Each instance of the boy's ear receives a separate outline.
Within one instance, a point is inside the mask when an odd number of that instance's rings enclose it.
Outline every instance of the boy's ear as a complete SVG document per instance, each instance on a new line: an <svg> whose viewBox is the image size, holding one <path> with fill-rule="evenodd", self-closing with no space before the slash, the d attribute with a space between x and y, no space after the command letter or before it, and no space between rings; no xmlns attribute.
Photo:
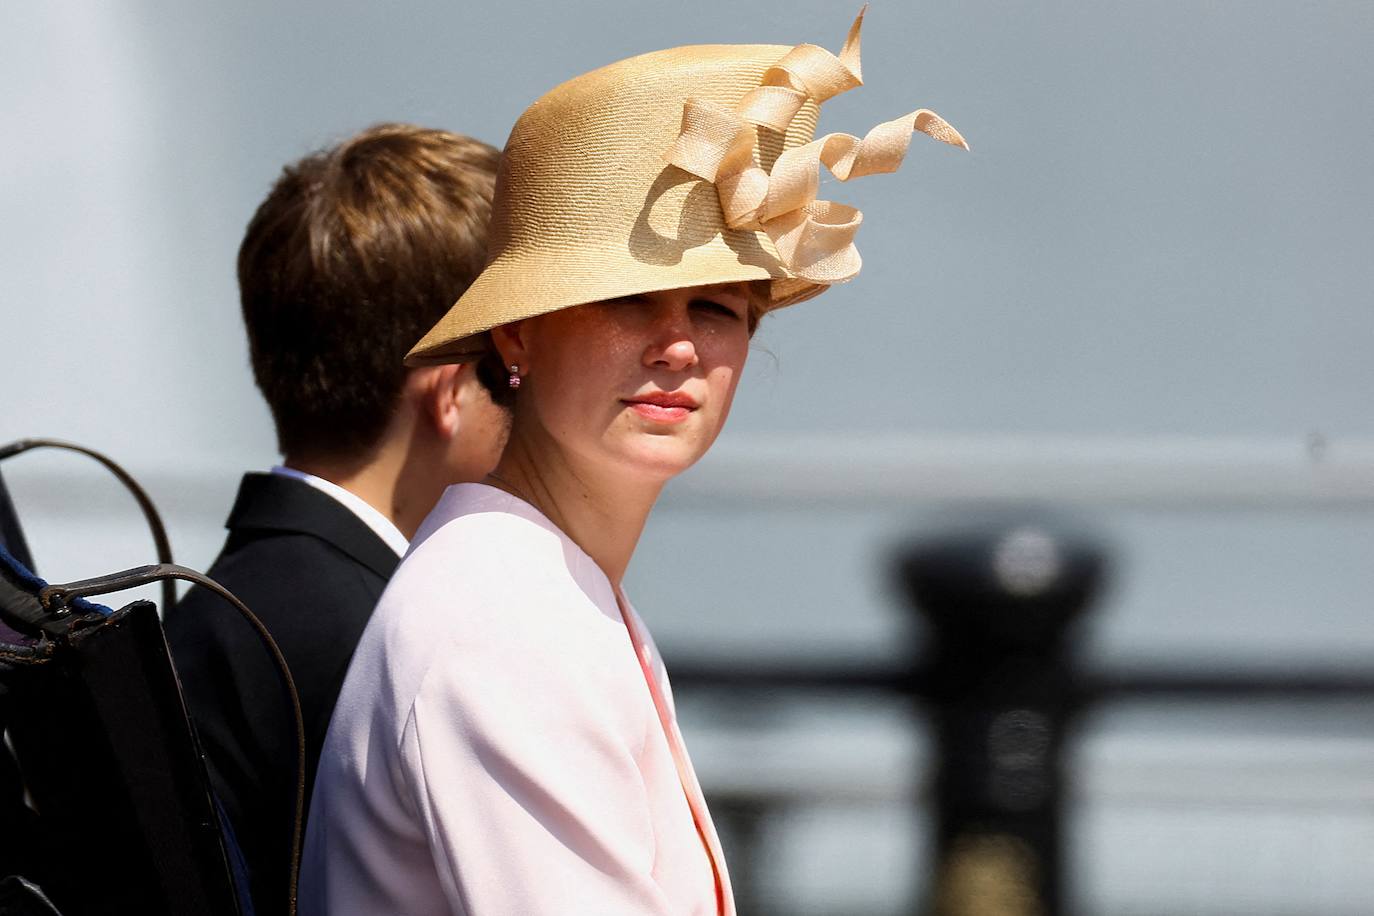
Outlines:
<svg viewBox="0 0 1374 916"><path fill-rule="evenodd" d="M471 367L455 364L437 365L411 370L418 374L423 373L424 377L416 380L420 389L421 413L443 438L451 438L457 435L461 420L461 398L463 374L467 371L471 371Z"/></svg>

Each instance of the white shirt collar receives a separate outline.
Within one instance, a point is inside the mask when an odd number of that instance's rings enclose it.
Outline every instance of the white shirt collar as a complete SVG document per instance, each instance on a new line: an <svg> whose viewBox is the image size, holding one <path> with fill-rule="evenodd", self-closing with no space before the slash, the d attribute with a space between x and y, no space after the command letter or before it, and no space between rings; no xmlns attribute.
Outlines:
<svg viewBox="0 0 1374 916"><path fill-rule="evenodd" d="M387 517L356 494L334 483L314 475L284 466L279 465L271 468L271 473L300 480L333 498L352 512L387 544L399 557L404 556L409 546L409 541Z"/></svg>

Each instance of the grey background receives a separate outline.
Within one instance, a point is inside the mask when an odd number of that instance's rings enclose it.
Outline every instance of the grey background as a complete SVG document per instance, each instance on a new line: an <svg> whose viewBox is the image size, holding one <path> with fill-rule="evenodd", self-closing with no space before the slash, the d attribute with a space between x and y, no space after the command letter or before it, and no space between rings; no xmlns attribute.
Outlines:
<svg viewBox="0 0 1374 916"><path fill-rule="evenodd" d="M921 476L946 442L988 458L1012 499L1046 496L1022 481L1024 443L1110 471L1091 443L1115 443L1113 455L1150 456L1160 481L1197 473L1196 453L1221 454L1218 493L1254 466L1353 454L1356 484L1320 499L1266 500L1263 486L1190 502L1053 489L1117 550L1118 573L1087 637L1095 664L1366 664L1374 651L1374 492L1363 473L1374 433L1371 292L1374 288L1374 4L1365 2L885 3L870 8L864 39L865 86L826 104L820 128L855 133L920 106L936 109L971 140L967 155L917 137L899 174L824 185L822 195L863 209L861 277L763 323L731 423L712 456L664 497L630 573L633 592L668 652L876 657L898 652L911 625L886 571L894 545L986 502L957 483L905 499L802 496L711 499L749 455L798 453L817 440L845 444L836 460L860 493L898 486L874 476ZM56 434L108 450L148 483L169 517L181 561L208 566L239 472L276 461L267 413L250 382L232 265L242 228L283 163L378 120L408 120L473 134L498 145L522 108L561 79L633 53L692 42L812 42L838 50L855 9L816 2L694 3L129 3L0 4L0 337L5 343L0 439ZM1079 904L1113 912L1367 912L1373 904L1374 786L1355 775L1374 761L1368 711L1317 724L1310 709L1239 721L1222 709L1200 727L1177 709L1104 716L1083 741ZM823 780L810 803L772 827L770 892L787 912L880 912L920 883L921 822L890 801L837 802ZM45 573L58 580L148 561L148 551L131 506L76 458L30 456L5 464ZM862 765L888 752L898 775L923 753L898 714L871 706L781 701L746 728L770 738L745 756L818 759L814 774L767 777L802 785L826 767L898 797L911 789ZM1156 765L1153 802L1132 809L1131 761L1156 750L1189 773L1229 772L1217 728L1240 734L1249 769L1272 777L1250 802L1181 820L1160 814L1187 781ZM729 724L708 707L686 711L707 781L728 781L741 765ZM1328 801L1265 809L1262 804L1314 781L1332 787ZM1240 852L1258 810L1270 828L1268 859ZM864 459L893 441L912 458L880 472ZM843 762L823 757L816 735L856 750ZM1162 886L1139 877L1162 871L1179 878Z"/></svg>

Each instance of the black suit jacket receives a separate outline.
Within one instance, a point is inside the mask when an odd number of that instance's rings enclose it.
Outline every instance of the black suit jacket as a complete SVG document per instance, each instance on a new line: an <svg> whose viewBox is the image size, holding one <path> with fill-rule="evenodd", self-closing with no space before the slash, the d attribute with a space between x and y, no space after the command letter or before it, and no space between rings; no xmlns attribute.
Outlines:
<svg viewBox="0 0 1374 916"><path fill-rule="evenodd" d="M226 524L230 536L208 574L235 594L262 620L285 656L300 696L307 750L306 804L330 717L351 656L368 619L399 559L392 549L347 507L305 482L280 475L247 474ZM295 741L287 699L275 666L254 631L220 598L194 587L166 617L165 629L190 712L205 751L210 777L245 857L258 916L286 913L295 770Z"/></svg>

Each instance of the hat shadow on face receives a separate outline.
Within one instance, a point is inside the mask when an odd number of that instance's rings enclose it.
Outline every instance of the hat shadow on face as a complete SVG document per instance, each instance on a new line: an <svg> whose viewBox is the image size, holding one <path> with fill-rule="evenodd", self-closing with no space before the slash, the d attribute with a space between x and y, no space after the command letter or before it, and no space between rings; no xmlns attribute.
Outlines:
<svg viewBox="0 0 1374 916"><path fill-rule="evenodd" d="M715 186L669 164L660 171L651 185L629 234L628 247L630 254L638 261L657 266L676 266L688 250L710 243L718 234L736 255L740 264L760 267L774 275L782 274L780 261L760 245L755 231L725 229L718 196Z"/></svg>

